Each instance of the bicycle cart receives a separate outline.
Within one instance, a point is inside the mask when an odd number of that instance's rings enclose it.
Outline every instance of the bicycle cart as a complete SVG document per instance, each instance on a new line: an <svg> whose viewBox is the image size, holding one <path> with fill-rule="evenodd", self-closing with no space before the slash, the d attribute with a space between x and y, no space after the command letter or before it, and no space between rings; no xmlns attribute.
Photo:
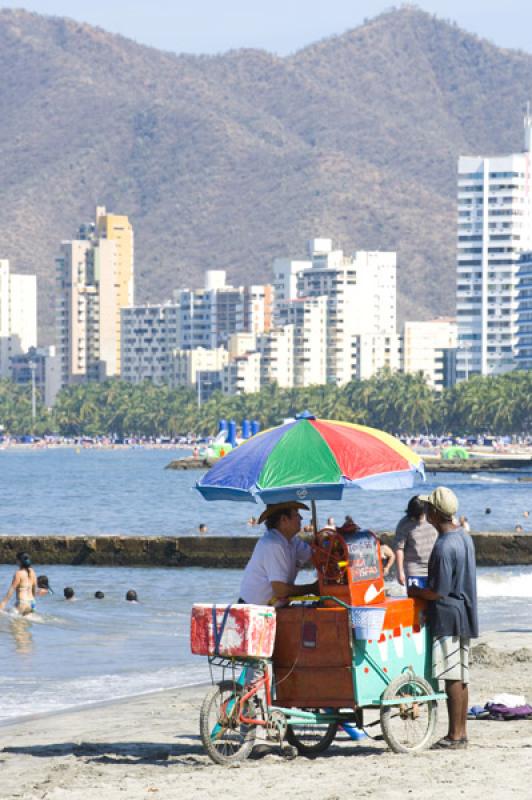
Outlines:
<svg viewBox="0 0 532 800"><path fill-rule="evenodd" d="M314 756L330 747L340 727L354 739L358 731L380 724L385 741L394 752L417 752L430 746L436 722L437 701L446 697L436 689L431 677L431 650L423 600L385 597L379 539L370 531L360 531L354 526L335 531L325 530L314 535L313 560L319 576L320 596L312 601L299 600L276 610L259 606L217 606L193 610L192 629L193 651L209 655L210 666L222 668L222 680L215 684L205 697L200 712L200 737L209 756L217 763L228 764L244 759L250 754L259 729L263 728L267 739L290 744L302 755Z"/></svg>

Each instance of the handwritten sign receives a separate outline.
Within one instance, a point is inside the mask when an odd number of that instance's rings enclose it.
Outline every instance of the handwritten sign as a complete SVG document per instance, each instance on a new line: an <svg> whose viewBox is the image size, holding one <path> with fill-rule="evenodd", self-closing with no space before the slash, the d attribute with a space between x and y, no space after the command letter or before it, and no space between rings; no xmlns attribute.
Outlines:
<svg viewBox="0 0 532 800"><path fill-rule="evenodd" d="M375 537L369 532L360 531L360 532L345 535L345 539L347 547L351 578L352 582L356 583L374 579L380 577L380 569L377 552L377 543Z"/></svg>

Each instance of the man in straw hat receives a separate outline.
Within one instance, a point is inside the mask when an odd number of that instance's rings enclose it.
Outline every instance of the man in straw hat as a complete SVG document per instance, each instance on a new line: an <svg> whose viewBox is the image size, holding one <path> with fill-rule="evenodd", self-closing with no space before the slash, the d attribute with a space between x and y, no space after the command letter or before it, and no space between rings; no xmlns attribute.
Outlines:
<svg viewBox="0 0 532 800"><path fill-rule="evenodd" d="M309 562L311 557L311 548L297 536L301 528L301 518L300 510L308 510L308 506L296 501L287 501L280 503L267 505L258 520L258 524L265 523L267 531L259 540L245 569L240 590L240 602L263 605L280 603L290 596L314 593L318 591L318 583L306 584L294 584L299 570Z"/></svg>
<svg viewBox="0 0 532 800"><path fill-rule="evenodd" d="M469 671L468 664L470 639L478 637L478 626L475 553L472 538L455 523L454 516L458 509L458 501L455 494L447 487L438 487L429 495L418 498L426 503L426 515L428 522L436 528L438 536L429 560L427 588L410 587L409 594L429 600L429 622L433 639L432 654L432 674L434 678L445 681L449 721L448 734L436 743L435 747L450 749L461 749L467 747L466 723L467 719Z"/></svg>

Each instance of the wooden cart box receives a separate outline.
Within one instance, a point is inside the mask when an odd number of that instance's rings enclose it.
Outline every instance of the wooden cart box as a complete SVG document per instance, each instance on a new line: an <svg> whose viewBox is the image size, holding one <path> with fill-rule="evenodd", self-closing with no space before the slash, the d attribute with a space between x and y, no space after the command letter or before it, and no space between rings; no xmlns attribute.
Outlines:
<svg viewBox="0 0 532 800"><path fill-rule="evenodd" d="M352 707L354 702L353 695L352 659L349 613L343 608L316 608L293 607L277 610L277 633L273 657L276 695L275 699L276 705L306 707Z"/></svg>

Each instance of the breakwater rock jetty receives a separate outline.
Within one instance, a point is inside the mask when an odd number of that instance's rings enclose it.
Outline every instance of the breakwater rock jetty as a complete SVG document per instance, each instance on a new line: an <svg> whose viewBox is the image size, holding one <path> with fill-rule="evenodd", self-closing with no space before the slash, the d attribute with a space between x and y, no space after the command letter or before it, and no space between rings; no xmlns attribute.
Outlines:
<svg viewBox="0 0 532 800"><path fill-rule="evenodd" d="M138 536L20 536L0 535L0 563L15 565L16 553L22 550L30 552L35 565L48 565L52 564L108 566L242 568L247 563L257 540L254 536L229 537L225 536L181 537ZM481 532L473 534L479 566L532 565L532 535L503 532ZM385 535L384 541L393 544L393 535Z"/></svg>
<svg viewBox="0 0 532 800"><path fill-rule="evenodd" d="M471 457L467 459L443 459L438 456L423 455L426 473L455 472L463 473L490 472L512 472L522 469L532 469L532 458L528 456L517 456L485 457L479 458ZM218 460L205 457L188 456L183 458L171 461L165 468L175 470L207 470Z"/></svg>
<svg viewBox="0 0 532 800"><path fill-rule="evenodd" d="M487 472L512 472L523 469L532 469L532 459L528 456L518 457L520 456L511 457L507 456L501 457L485 457L479 458L471 457L467 459L443 459L439 457L431 456L423 456L426 473L453 472L466 473Z"/></svg>
<svg viewBox="0 0 532 800"><path fill-rule="evenodd" d="M216 461L205 457L199 457L189 456L183 458L171 461L164 469L181 470L189 470L200 469L205 470L210 468Z"/></svg>

